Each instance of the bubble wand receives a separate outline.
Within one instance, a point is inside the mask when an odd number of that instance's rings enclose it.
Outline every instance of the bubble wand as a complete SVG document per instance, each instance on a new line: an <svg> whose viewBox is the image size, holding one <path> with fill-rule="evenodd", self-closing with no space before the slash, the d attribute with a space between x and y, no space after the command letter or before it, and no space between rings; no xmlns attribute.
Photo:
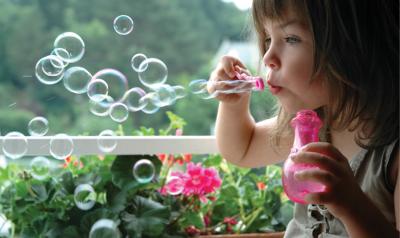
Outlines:
<svg viewBox="0 0 400 238"><path fill-rule="evenodd" d="M204 79L194 80L189 84L190 91L194 94L202 94L207 93L207 87L209 84L213 84L213 86L218 86L219 89L210 94L204 98L207 99L213 98L221 94L225 94L244 93L254 91L262 91L266 88L263 79L258 76L251 76L241 73L235 72L236 80L224 80L215 82L211 81L208 81Z"/></svg>

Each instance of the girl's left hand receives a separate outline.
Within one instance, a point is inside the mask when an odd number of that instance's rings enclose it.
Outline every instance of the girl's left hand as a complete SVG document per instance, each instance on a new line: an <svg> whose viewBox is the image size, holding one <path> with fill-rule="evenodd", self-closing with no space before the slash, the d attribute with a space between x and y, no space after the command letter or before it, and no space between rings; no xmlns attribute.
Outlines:
<svg viewBox="0 0 400 238"><path fill-rule="evenodd" d="M296 154L291 157L294 163L306 163L315 165L322 169L318 170L314 169L301 171L295 174L296 179L301 180L306 180L318 182L323 184L327 187L324 192L316 193L311 193L305 196L305 200L310 203L315 204L323 204L335 217L340 218L349 214L352 210L365 196L360 187L355 179L346 157L330 143L322 142L315 142L305 146Z"/></svg>

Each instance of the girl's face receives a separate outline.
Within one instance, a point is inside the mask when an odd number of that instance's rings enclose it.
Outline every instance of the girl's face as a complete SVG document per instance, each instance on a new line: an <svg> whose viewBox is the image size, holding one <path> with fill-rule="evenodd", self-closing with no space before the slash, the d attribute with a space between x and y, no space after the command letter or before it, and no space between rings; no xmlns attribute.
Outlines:
<svg viewBox="0 0 400 238"><path fill-rule="evenodd" d="M287 11L286 17L282 20L278 21L267 21L264 25L267 36L265 40L266 47L266 51L263 57L263 62L269 70L267 77L267 82L271 92L277 97L285 111L289 113L294 113L301 109L315 109L327 104L328 100L328 93L322 82L323 75L319 74L311 81L314 63L313 56L313 39L311 33L306 26L292 11Z"/></svg>

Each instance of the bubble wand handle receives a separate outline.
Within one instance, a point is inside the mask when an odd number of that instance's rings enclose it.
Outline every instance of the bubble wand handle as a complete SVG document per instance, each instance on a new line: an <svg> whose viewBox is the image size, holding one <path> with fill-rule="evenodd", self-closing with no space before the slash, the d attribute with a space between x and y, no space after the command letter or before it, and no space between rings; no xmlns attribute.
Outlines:
<svg viewBox="0 0 400 238"><path fill-rule="evenodd" d="M304 197L309 193L323 192L325 189L325 185L311 181L299 181L294 177L295 173L304 170L321 169L315 165L302 163L294 163L291 158L292 155L298 152L301 148L309 143L319 141L318 136L322 123L317 114L311 110L302 110L297 113L295 118L292 118L291 125L294 130L294 134L295 136L293 145L291 150L291 154L285 162L283 166L282 179L284 190L288 197L293 201L299 203L306 204Z"/></svg>
<svg viewBox="0 0 400 238"><path fill-rule="evenodd" d="M254 91L262 91L265 89L265 85L263 80L262 78L257 76L257 77L247 75L243 73L241 74L235 72L236 78L235 80L224 80L215 82L211 81L207 82L209 83L213 83L216 87L217 86L217 84L219 89L214 92L210 97L214 97L219 95L221 94L225 94L244 93Z"/></svg>
<svg viewBox="0 0 400 238"><path fill-rule="evenodd" d="M238 80L244 80L248 82L252 82L254 83L254 87L253 90L258 91L263 91L265 89L265 85L263 79L261 77L257 76L253 76L247 75L243 73L241 74L237 72L235 72L235 75Z"/></svg>

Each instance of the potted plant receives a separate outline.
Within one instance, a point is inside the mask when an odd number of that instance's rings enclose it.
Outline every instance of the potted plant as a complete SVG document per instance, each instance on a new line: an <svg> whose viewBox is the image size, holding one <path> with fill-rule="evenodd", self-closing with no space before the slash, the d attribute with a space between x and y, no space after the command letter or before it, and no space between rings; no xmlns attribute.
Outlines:
<svg viewBox="0 0 400 238"><path fill-rule="evenodd" d="M280 168L276 166L257 169L244 169L229 164L220 155L194 156L189 154L181 155L161 155L155 155L70 157L43 176L37 176L35 169L12 163L0 169L0 236L35 237L110 237L104 228L100 233L93 232L99 221L105 221L107 230L113 228L117 237L176 237L245 234L249 238L251 233L257 233L257 237L266 232L284 231L286 225L292 214L292 205L283 194L280 176ZM168 113L171 123L167 129L158 132L165 136L175 130L179 136L185 123L182 119L172 113ZM134 134L147 135L154 135L154 130L150 128L142 128ZM151 165L141 172L134 169L142 160ZM83 192L77 193L78 188L86 188ZM282 233L277 233L278 237L282 237Z"/></svg>

